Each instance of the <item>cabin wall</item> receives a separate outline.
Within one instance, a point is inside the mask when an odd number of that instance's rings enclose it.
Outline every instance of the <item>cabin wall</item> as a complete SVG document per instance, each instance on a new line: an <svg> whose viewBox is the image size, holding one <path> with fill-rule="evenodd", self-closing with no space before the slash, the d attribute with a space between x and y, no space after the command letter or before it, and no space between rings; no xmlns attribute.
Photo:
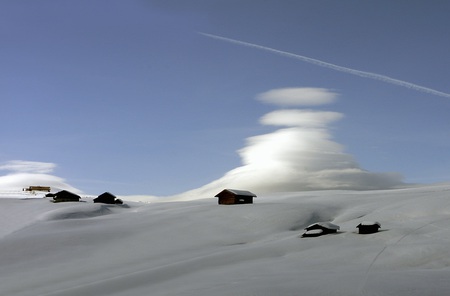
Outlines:
<svg viewBox="0 0 450 296"><path fill-rule="evenodd" d="M380 227L377 226L360 226L359 229L359 233L362 234L369 234L378 232L378 228Z"/></svg>
<svg viewBox="0 0 450 296"><path fill-rule="evenodd" d="M218 203L224 205L228 205L235 204L235 200L234 197L219 197Z"/></svg>
<svg viewBox="0 0 450 296"><path fill-rule="evenodd" d="M234 203L239 204L252 204L253 202L253 197L245 196L236 196L235 198L236 202Z"/></svg>
<svg viewBox="0 0 450 296"><path fill-rule="evenodd" d="M98 197L93 200L95 202L93 203L97 203L114 204L115 202L115 198L112 196L100 196Z"/></svg>
<svg viewBox="0 0 450 296"><path fill-rule="evenodd" d="M234 204L235 202L234 194L233 194L229 192L225 191L220 194L218 198L218 203L220 204L227 205Z"/></svg>
<svg viewBox="0 0 450 296"><path fill-rule="evenodd" d="M229 192L223 192L218 198L218 204L226 205L239 204L252 204L253 202L253 197L245 196L237 196Z"/></svg>
<svg viewBox="0 0 450 296"><path fill-rule="evenodd" d="M319 229L323 231L323 235L324 234L336 233L338 231L335 229L330 229L323 227L319 225L315 225L306 229L309 231L310 230Z"/></svg>
<svg viewBox="0 0 450 296"><path fill-rule="evenodd" d="M58 198L54 198L54 202L79 202L79 199L77 198L72 198L68 197L70 198L64 197L60 197Z"/></svg>
<svg viewBox="0 0 450 296"><path fill-rule="evenodd" d="M80 199L81 198L77 195L73 194L58 194L58 193L53 196L53 200L56 202L70 202L74 201L78 202Z"/></svg>

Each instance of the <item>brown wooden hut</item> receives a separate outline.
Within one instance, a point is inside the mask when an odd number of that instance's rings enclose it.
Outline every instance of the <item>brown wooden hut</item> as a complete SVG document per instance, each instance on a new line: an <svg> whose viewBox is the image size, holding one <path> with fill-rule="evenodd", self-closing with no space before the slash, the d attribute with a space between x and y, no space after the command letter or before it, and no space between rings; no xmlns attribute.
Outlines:
<svg viewBox="0 0 450 296"><path fill-rule="evenodd" d="M47 186L29 186L28 188L24 188L23 191L30 191L32 192L37 191L41 191L50 192L51 191L51 187Z"/></svg>
<svg viewBox="0 0 450 296"><path fill-rule="evenodd" d="M361 222L357 227L359 230L359 234L369 234L378 232L380 227L381 227L380 223L375 221L374 222L368 221L363 221L365 222Z"/></svg>
<svg viewBox="0 0 450 296"><path fill-rule="evenodd" d="M257 196L253 193L249 191L241 190L229 189L225 189L218 194L214 197L218 197L218 204L226 205L239 204L252 204L253 202L253 198Z"/></svg>
<svg viewBox="0 0 450 296"><path fill-rule="evenodd" d="M312 224L305 228L306 232L301 236L303 237L315 237L332 233L336 233L340 228L339 226L334 224L330 222L320 222Z"/></svg>
<svg viewBox="0 0 450 296"><path fill-rule="evenodd" d="M105 192L93 200L95 204L96 203L115 204L121 204L123 203L122 200L115 198L117 197L109 192Z"/></svg>
<svg viewBox="0 0 450 296"><path fill-rule="evenodd" d="M68 191L64 190L63 190L56 193L50 193L45 196L48 197L53 197L53 201L56 202L79 202L79 201L81 197L78 195Z"/></svg>

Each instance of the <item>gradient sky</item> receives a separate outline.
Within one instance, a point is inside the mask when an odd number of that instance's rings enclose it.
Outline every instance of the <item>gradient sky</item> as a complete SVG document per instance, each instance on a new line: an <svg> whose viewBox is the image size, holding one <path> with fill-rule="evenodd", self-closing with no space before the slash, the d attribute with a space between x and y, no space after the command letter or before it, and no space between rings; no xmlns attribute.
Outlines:
<svg viewBox="0 0 450 296"><path fill-rule="evenodd" d="M279 108L256 99L262 93L283 88L322 88L337 94L337 99L329 104L307 108L342 114L343 118L329 125L329 133L363 169L373 172L399 172L407 183L430 183L450 180L450 99L387 83L333 70L269 52L208 37L199 32L235 39L323 61L344 67L387 76L450 94L450 40L448 36L450 5L449 1L384 0L378 1L226 0L129 0L58 0L2 0L0 4L0 78L1 117L0 176L16 172L9 164L30 161L44 163L45 172L62 178L71 185L89 194L99 193L169 195L196 188L215 180L242 164L238 150L245 147L247 138L271 132L276 128L260 124L260 118Z"/></svg>

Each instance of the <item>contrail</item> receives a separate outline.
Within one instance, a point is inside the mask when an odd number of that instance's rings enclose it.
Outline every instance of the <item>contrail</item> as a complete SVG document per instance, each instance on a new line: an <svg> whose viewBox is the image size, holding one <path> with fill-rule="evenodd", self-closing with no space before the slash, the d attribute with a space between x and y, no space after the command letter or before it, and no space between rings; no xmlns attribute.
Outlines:
<svg viewBox="0 0 450 296"><path fill-rule="evenodd" d="M341 66L304 56L283 51L272 48L254 44L229 38L219 36L207 33L199 32L199 34L212 38L236 44L259 49L271 52L276 54L295 59L312 64L322 67L327 68L346 73L355 75L361 77L377 80L399 86L407 88L425 93L443 97L450 98L450 94L439 91L418 85L379 74L357 70Z"/></svg>

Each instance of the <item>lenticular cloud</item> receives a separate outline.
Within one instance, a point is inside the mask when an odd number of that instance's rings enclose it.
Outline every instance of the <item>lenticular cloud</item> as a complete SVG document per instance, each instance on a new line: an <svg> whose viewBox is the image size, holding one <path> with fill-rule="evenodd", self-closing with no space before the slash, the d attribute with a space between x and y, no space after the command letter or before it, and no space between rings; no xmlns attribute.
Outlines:
<svg viewBox="0 0 450 296"><path fill-rule="evenodd" d="M23 173L32 173L43 174L52 172L55 168L57 166L53 163L42 162L30 161L17 160L13 160L3 164L0 164L0 170L4 170Z"/></svg>
<svg viewBox="0 0 450 296"><path fill-rule="evenodd" d="M279 110L271 112L265 115L260 119L260 123L265 125L284 126L294 126L307 128L308 127L315 128L322 127L326 127L330 123L340 119L344 116L340 113L334 112L329 112L306 110L300 110L296 109L294 110Z"/></svg>
<svg viewBox="0 0 450 296"><path fill-rule="evenodd" d="M331 103L335 101L336 97L336 93L323 88L313 88L306 87L302 88L283 88L270 90L266 92L262 93L257 96L257 99L263 102L273 104L280 106L292 106L321 105Z"/></svg>
<svg viewBox="0 0 450 296"><path fill-rule="evenodd" d="M352 155L345 153L343 146L333 140L328 128L331 123L344 117L341 113L300 109L285 109L273 111L265 115L260 119L260 123L265 125L282 126L274 132L247 138L246 146L238 151L243 165L228 172L221 178L198 189L184 193L178 198L189 199L212 194L223 188L244 188L258 193L334 189L369 190L390 188L402 184L401 175L394 173L374 173L362 169ZM316 98L326 98L323 103L330 102L334 100L329 91L322 89L291 89L287 92L280 90L271 93L271 102L277 102L277 97L273 95L278 92L280 105L286 106L286 101L284 95L288 94L290 103L297 102L297 105L310 105L311 101L304 97L305 93L313 93ZM297 100L292 94L300 93L303 97ZM321 100L311 100L316 103Z"/></svg>
<svg viewBox="0 0 450 296"><path fill-rule="evenodd" d="M53 163L18 160L13 160L0 165L0 171L9 171L9 174L0 176L0 191L19 191L28 186L37 185L50 186L54 191L62 189L68 190L79 194L81 191L66 183L64 179L50 174L57 165Z"/></svg>

